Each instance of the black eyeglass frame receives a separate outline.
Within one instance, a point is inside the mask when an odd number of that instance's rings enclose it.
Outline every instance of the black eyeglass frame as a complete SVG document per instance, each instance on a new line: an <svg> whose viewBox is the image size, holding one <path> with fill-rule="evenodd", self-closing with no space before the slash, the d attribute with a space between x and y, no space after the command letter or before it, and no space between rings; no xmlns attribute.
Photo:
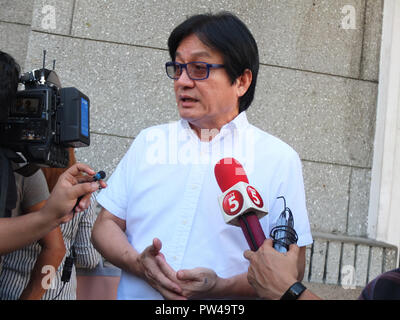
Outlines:
<svg viewBox="0 0 400 320"><path fill-rule="evenodd" d="M168 77L174 80L178 80L182 74L183 73L183 69L185 69L188 76L191 80L204 80L208 78L210 73L210 69L213 68L222 68L226 67L222 64L210 64L205 62L199 61L195 61L187 63L181 63L174 61L170 61L165 64L166 72ZM204 64L207 68L207 72L205 77L201 78L195 78L191 77L186 66L192 64ZM172 67L170 66L177 66L180 68L181 72L179 76L175 77L170 76L168 72L168 67Z"/></svg>

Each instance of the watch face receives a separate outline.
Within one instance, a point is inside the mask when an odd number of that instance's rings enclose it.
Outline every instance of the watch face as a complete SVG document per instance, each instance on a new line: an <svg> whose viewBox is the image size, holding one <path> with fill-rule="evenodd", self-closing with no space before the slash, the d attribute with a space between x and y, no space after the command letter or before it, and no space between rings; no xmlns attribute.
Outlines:
<svg viewBox="0 0 400 320"><path fill-rule="evenodd" d="M291 286L281 298L281 300L297 300L306 288L301 282L297 282Z"/></svg>
<svg viewBox="0 0 400 320"><path fill-rule="evenodd" d="M296 297L297 298L305 289L305 288L302 284L298 282L299 283L297 283L292 287L293 293Z"/></svg>

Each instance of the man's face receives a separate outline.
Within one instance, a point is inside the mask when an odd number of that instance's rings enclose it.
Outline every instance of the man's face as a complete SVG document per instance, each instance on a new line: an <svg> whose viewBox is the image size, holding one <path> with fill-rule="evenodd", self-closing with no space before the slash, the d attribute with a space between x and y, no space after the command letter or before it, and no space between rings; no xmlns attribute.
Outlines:
<svg viewBox="0 0 400 320"><path fill-rule="evenodd" d="M210 73L208 78L204 80L191 80L188 76L186 70L184 70L178 80L174 80L174 87L178 109L181 117L189 122L192 128L199 134L201 129L219 129L225 124L234 119L239 114L239 97L240 93L237 87L236 82L232 85L229 77L224 68L215 69L211 68ZM196 35L192 34L182 40L176 52L176 62L183 63L187 63L195 61L200 61L212 64L224 64L222 55L217 51L210 48L203 44Z"/></svg>

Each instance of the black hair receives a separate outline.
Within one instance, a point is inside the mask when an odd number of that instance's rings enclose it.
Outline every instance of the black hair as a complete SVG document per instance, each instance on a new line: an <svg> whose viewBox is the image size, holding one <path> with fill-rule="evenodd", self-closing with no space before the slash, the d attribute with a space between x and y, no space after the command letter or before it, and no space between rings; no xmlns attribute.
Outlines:
<svg viewBox="0 0 400 320"><path fill-rule="evenodd" d="M15 100L19 81L20 67L13 57L8 54L4 52L0 51L0 117L13 105Z"/></svg>
<svg viewBox="0 0 400 320"><path fill-rule="evenodd" d="M173 61L175 61L176 50L183 39L192 34L194 34L207 46L218 51L222 54L226 71L232 84L248 68L252 73L252 82L247 91L239 100L239 113L247 109L250 105L254 97L257 78L259 67L259 61L258 48L255 40L251 33L244 23L237 17L231 13L227 12L223 12L216 14L203 14L195 15L190 17L175 28L172 32L168 40L169 53Z"/></svg>

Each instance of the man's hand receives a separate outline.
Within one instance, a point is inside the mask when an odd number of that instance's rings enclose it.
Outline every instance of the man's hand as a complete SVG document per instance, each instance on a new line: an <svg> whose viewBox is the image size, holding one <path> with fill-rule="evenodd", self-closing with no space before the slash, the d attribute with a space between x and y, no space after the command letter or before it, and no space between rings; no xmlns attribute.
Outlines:
<svg viewBox="0 0 400 320"><path fill-rule="evenodd" d="M289 250L286 254L276 251L273 247L273 242L271 239L267 239L259 249L255 252L248 250L244 252L244 257L250 261L250 264L247 277L249 282L254 288L260 297L266 299L280 299L290 286L296 282L299 276L298 263L299 252L300 248L295 244L290 245Z"/></svg>
<svg viewBox="0 0 400 320"><path fill-rule="evenodd" d="M153 244L149 246L138 256L137 261L138 264L144 279L166 299L184 300L186 299L182 294L182 290L177 283L176 273L166 261L164 256L161 252L162 243L159 239L155 238L153 240Z"/></svg>
<svg viewBox="0 0 400 320"><path fill-rule="evenodd" d="M212 270L207 268L200 268L196 268L188 270L179 270L177 273L177 279L179 280L179 284L182 289L182 295L188 298L197 299L206 297L210 297L210 293L216 286L219 279L216 273Z"/></svg>
<svg viewBox="0 0 400 320"><path fill-rule="evenodd" d="M85 164L77 163L64 172L59 178L50 196L45 205L41 210L41 212L50 215L60 223L68 222L72 218L73 214L72 210L80 196L83 196L78 205L75 211L82 211L88 208L90 204L91 193L98 190L100 185L103 189L107 185L101 180L97 182L90 182L95 171ZM86 173L87 175L82 175L82 173Z"/></svg>

